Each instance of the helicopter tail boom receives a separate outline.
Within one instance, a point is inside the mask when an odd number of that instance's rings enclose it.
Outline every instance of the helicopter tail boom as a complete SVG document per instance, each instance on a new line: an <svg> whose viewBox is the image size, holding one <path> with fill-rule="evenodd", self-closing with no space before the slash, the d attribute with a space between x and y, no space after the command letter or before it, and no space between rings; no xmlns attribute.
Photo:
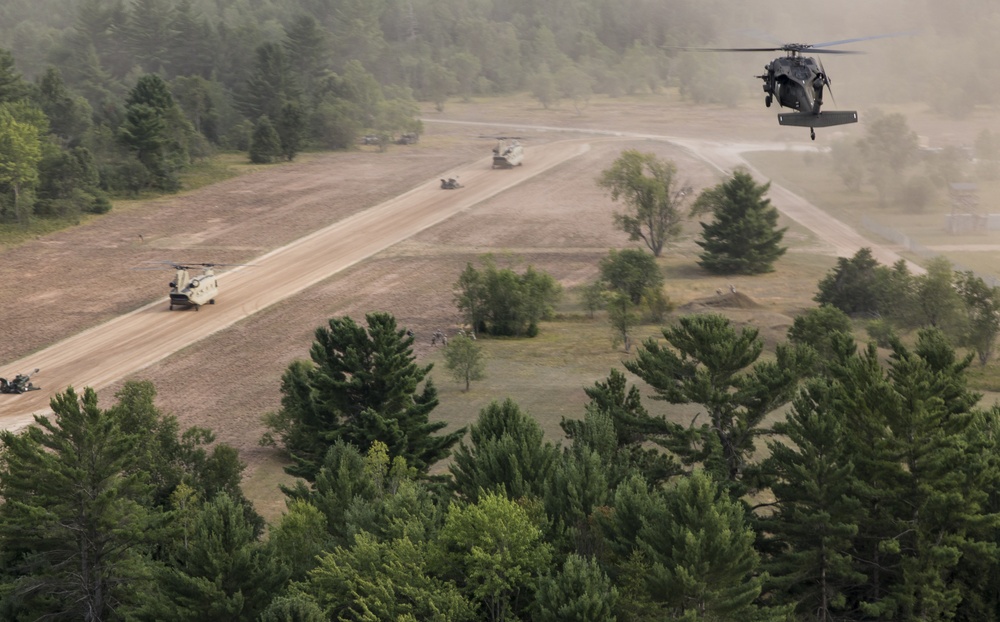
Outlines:
<svg viewBox="0 0 1000 622"><path fill-rule="evenodd" d="M778 121L780 125L815 128L827 127L845 124L856 123L858 119L857 111L822 111L817 114L799 112L795 113L779 114Z"/></svg>

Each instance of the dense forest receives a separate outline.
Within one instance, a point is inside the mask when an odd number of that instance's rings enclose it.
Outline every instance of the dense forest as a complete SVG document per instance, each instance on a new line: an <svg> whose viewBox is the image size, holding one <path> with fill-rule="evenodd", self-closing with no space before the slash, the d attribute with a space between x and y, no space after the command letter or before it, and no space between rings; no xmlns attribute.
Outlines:
<svg viewBox="0 0 1000 622"><path fill-rule="evenodd" d="M281 381L281 409L268 417L266 441L282 448L296 484L283 488L288 510L269 530L240 491L240 458L205 429L181 430L176 419L155 408L156 389L148 382L128 381L110 406L99 405L95 392L67 390L52 399L53 414L21 433L0 432L0 616L7 620L487 621L592 621L995 620L1000 614L996 585L1000 577L1000 409L982 410L964 375L974 356L959 357L939 328L921 329L910 347L890 338L887 352L855 344L847 314L827 304L796 319L785 343L768 353L757 331L713 314L682 316L623 364L641 384L631 385L621 369L585 389L590 402L577 417L562 419L565 442L546 441L538 422L510 398L485 406L467 431L430 420L438 401L430 365L417 365L411 335L387 313L368 313L363 324L340 317L317 329L309 360L292 362ZM690 425L671 422L664 408L646 409L643 392L666 404L698 404L702 412ZM863 258L846 261L820 285L822 297L844 279L856 287L870 280L848 266Z"/></svg>
<svg viewBox="0 0 1000 622"><path fill-rule="evenodd" d="M853 89L854 101L924 101L943 113L959 115L1000 102L1000 65L979 60L1000 57L1000 16L989 0L967 0L947 7L935 1L879 3L877 10L861 0L792 10L776 0L762 0L737 6L715 0L554 0L547 2L468 0L115 0L7 0L0 8L0 121L5 139L0 149L0 222L23 222L35 216L62 216L110 210L109 197L178 189L178 171L220 149L246 151L254 163L294 158L302 149L349 149L360 135L372 135L384 146L400 134L421 132L418 102L432 102L441 109L449 99L528 91L546 106L567 99L578 105L595 94L614 96L674 89L694 104L735 102L756 91L752 76L762 61L754 55L697 54L678 51L684 46L766 44L791 40L818 42L901 32L900 39L861 61L839 57L838 89Z"/></svg>

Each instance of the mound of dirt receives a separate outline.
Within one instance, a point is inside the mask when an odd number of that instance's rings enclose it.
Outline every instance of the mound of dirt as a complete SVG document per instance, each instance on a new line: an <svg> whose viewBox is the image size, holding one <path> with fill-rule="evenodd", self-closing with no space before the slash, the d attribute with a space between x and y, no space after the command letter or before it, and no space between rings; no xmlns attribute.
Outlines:
<svg viewBox="0 0 1000 622"><path fill-rule="evenodd" d="M716 295L695 300L680 307L679 311L688 312L696 312L714 309L753 309L762 307L757 302L747 295L737 291L719 291Z"/></svg>

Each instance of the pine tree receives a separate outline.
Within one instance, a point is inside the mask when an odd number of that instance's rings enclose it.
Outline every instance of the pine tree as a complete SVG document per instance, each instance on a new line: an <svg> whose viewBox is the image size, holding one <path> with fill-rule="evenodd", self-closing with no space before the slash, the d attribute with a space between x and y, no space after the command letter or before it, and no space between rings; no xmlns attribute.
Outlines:
<svg viewBox="0 0 1000 622"><path fill-rule="evenodd" d="M281 147L281 155L288 161L292 161L301 150L305 139L306 122L305 113L300 104L296 101L284 102L281 108L275 126Z"/></svg>
<svg viewBox="0 0 1000 622"><path fill-rule="evenodd" d="M614 622L616 618L614 612L617 606L618 592L602 569L593 559L571 554L567 558L560 572L554 575L545 576L540 580L535 603L537 614L531 618L540 622Z"/></svg>
<svg viewBox="0 0 1000 622"><path fill-rule="evenodd" d="M661 330L670 347L662 347L650 337L635 358L624 362L625 368L637 375L653 388L658 399L674 403L697 403L705 407L709 420L698 427L671 426L669 446L685 464L704 463L706 467L718 471L719 478L734 483L739 481L756 449L755 440L763 431L761 425L766 415L790 400L799 380L813 363L808 352L783 346L777 347L775 360L757 362L764 349L757 329L744 328L738 333L727 318L718 314L682 316L676 325Z"/></svg>
<svg viewBox="0 0 1000 622"><path fill-rule="evenodd" d="M764 548L773 551L765 565L772 579L769 584L776 602L793 603L797 610L821 622L838 619L849 614L848 595L864 582L865 575L854 569L851 548L864 516L860 495L861 488L842 439L848 434L842 415L835 406L836 391L822 381L813 381L797 398L785 422L775 424L774 431L788 439L784 442L769 442L770 455L761 468L771 479L770 488L775 497L775 511L760 520L759 531L766 536Z"/></svg>
<svg viewBox="0 0 1000 622"><path fill-rule="evenodd" d="M759 186L748 172L736 171L731 179L703 192L696 201L694 207L695 212L711 211L714 219L711 223L702 223L702 239L696 243L704 249L698 264L713 273L726 274L759 274L773 271L773 263L784 254L787 248L780 245L787 228L777 229L778 212L764 196L770 188L770 182Z"/></svg>
<svg viewBox="0 0 1000 622"><path fill-rule="evenodd" d="M527 496L542 497L543 484L558 454L552 444L543 441L543 432L535 420L520 410L512 400L508 399L501 403L494 402L481 410L477 422L470 427L469 446L463 440L454 453L453 462L449 469L455 480L456 489L464 498L475 501L484 493L501 491L512 500Z"/></svg>
<svg viewBox="0 0 1000 622"><path fill-rule="evenodd" d="M281 141L270 119L266 114L259 118L254 127L249 150L249 157L251 162L257 164L266 164L276 162L281 156Z"/></svg>
<svg viewBox="0 0 1000 622"><path fill-rule="evenodd" d="M108 620L134 606L145 589L146 568L143 559L156 532L149 510L143 504L150 491L138 467L137 436L122 430L118 416L99 408L96 392L89 388L79 397L71 388L51 399L53 418L36 415L36 424L17 434L7 431L0 432L3 451L0 466L0 532L6 577L5 605L31 619L54 616L85 621Z"/></svg>
<svg viewBox="0 0 1000 622"><path fill-rule="evenodd" d="M122 34L128 48L143 71L152 74L163 74L169 63L169 52L171 41L176 33L171 30L175 17L174 3L166 0L134 0L128 13L128 20Z"/></svg>
<svg viewBox="0 0 1000 622"><path fill-rule="evenodd" d="M63 145L78 144L84 133L92 124L92 109L85 99L73 95L66 86L58 69L50 66L39 80L36 99L48 118L52 134L60 138Z"/></svg>
<svg viewBox="0 0 1000 622"><path fill-rule="evenodd" d="M136 85L130 92L126 102L126 118L119 131L120 140L134 152L141 163L153 175L155 187L166 190L175 190L180 186L175 173L187 162L188 154L183 136L190 127L178 110L166 83L158 75L148 74L139 78Z"/></svg>
<svg viewBox="0 0 1000 622"><path fill-rule="evenodd" d="M258 541L255 526L246 521L241 505L223 494L201 507L194 519L193 530L183 544L173 547L171 558L156 574L158 592L145 603L140 616L145 619L236 622L256 619L263 612L276 592L283 588L288 576L288 569L279 565L264 544Z"/></svg>
<svg viewBox="0 0 1000 622"><path fill-rule="evenodd" d="M755 535L750 526L742 503L733 499L705 473L697 472L682 480L653 506L653 514L645 516L637 538L638 546L650 562L647 589L654 600L660 601L675 618L728 619L733 620L768 619L767 610L759 608L753 603L761 591L761 578L758 574L759 557L753 546Z"/></svg>
<svg viewBox="0 0 1000 622"><path fill-rule="evenodd" d="M10 102L18 101L27 97L30 91L30 86L16 69L14 55L8 50L4 49L0 49L0 104Z"/></svg>
<svg viewBox="0 0 1000 622"><path fill-rule="evenodd" d="M366 315L367 329L348 317L331 319L326 327L317 328L310 352L313 366L292 363L283 381L282 410L268 419L268 427L277 434L285 449L296 463L288 472L312 480L328 448L339 438L366 452L375 440L387 444L391 457L402 456L409 465L424 473L436 462L446 457L464 433L464 429L440 436L434 434L448 425L443 422L429 422L429 415L438 403L436 388L427 376L433 365L417 366L412 350L413 338L397 326L393 315L375 312Z"/></svg>
<svg viewBox="0 0 1000 622"><path fill-rule="evenodd" d="M563 418L560 425L566 436L573 444L592 448L602 455L608 468L609 486L613 489L634 471L641 473L651 485L659 484L680 472L679 466L669 454L648 445L664 446L667 435L676 425L667 422L664 417L650 416L642 403L641 394L636 386L628 387L624 374L618 370L612 369L606 381L599 381L584 390L590 400L583 420L570 420ZM601 431L605 420L610 428L610 440L601 442L605 435Z"/></svg>
<svg viewBox="0 0 1000 622"><path fill-rule="evenodd" d="M922 331L912 352L897 342L888 371L882 371L874 345L861 356L847 358L830 368L838 387L836 403L852 433L844 438L849 457L854 466L864 512L851 554L866 581L849 595L848 606L873 616L913 619L947 619L954 616L968 590L969 582L956 580L965 561L983 567L986 559L995 554L994 528L999 516L985 511L988 491L998 477L994 469L981 470L981 442L973 425L976 419L971 410L980 397L967 389L963 373L972 360L972 354L960 360L938 330Z"/></svg>

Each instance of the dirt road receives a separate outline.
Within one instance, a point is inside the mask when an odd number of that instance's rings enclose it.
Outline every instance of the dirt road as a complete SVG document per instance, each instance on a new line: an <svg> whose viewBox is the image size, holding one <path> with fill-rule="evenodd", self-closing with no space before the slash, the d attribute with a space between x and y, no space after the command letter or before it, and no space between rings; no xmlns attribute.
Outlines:
<svg viewBox="0 0 1000 622"><path fill-rule="evenodd" d="M92 387L98 390L134 371L140 370L267 307L285 299L378 252L589 150L588 142L576 140L551 143L532 148L530 165L508 170L491 171L491 158L480 159L452 171L466 187L452 191L441 190L435 178L397 197L363 211L253 260L252 266L221 273L218 303L200 310L168 311L167 298L76 335L4 367L15 369L43 368L45 385L56 387ZM46 413L50 391L37 391L19 395L4 395L0 403L0 426L14 430L32 421L32 413Z"/></svg>
<svg viewBox="0 0 1000 622"><path fill-rule="evenodd" d="M500 127L522 130L562 131L611 137L667 141L684 148L725 175L739 167L748 169L761 184L769 180L742 158L743 153L754 151L782 151L788 148L787 143L763 142L725 142L637 132L585 128L514 124L494 124ZM772 203L782 214L804 226L833 248L838 256L847 257L853 256L860 248L870 247L875 258L884 265L892 265L903 257L887 247L877 245L846 224L827 214L802 197L781 186L773 184L768 195ZM469 121L424 119L424 122L473 125L478 123ZM926 272L921 266L907 262L912 272L919 275ZM816 150L811 146L799 146L799 150Z"/></svg>

